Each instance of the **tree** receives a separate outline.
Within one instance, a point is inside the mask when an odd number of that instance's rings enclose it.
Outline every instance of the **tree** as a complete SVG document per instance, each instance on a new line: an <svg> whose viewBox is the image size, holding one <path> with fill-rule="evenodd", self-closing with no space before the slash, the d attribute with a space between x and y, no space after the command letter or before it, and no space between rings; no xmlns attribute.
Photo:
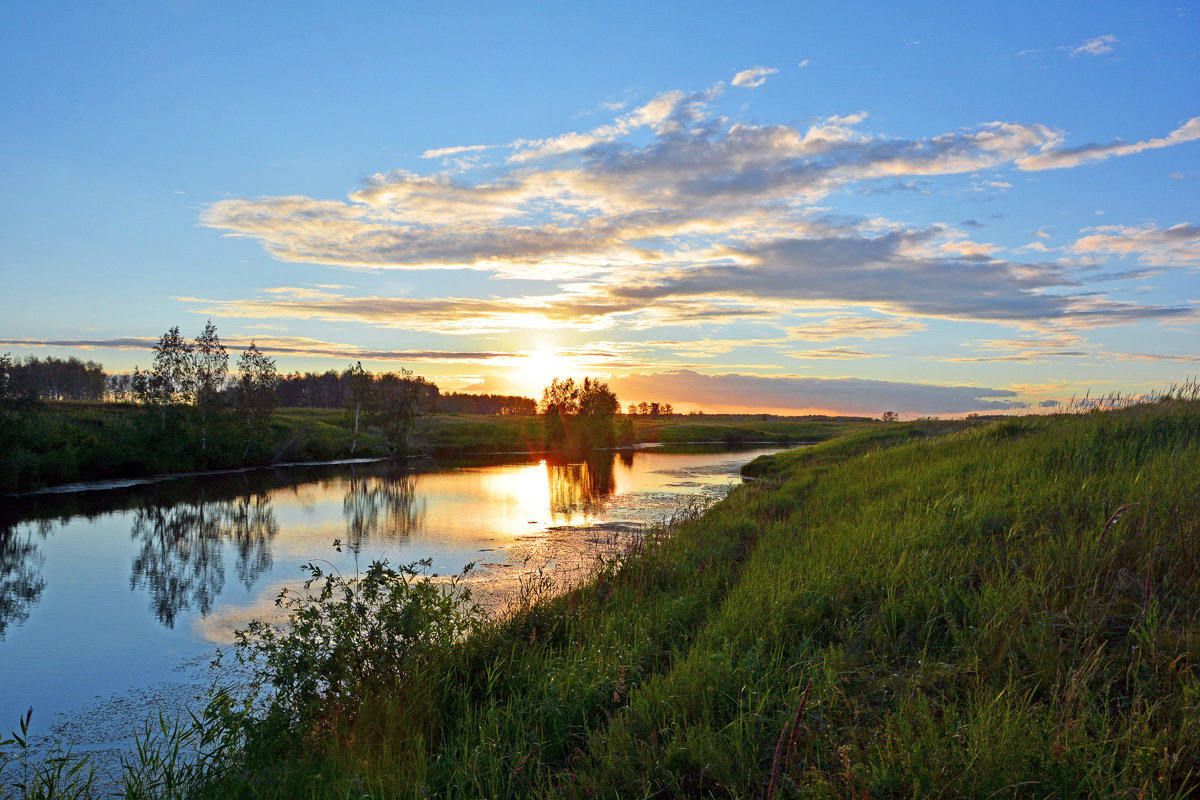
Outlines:
<svg viewBox="0 0 1200 800"><path fill-rule="evenodd" d="M346 385L346 400L345 405L348 415L352 413L353 417L353 434L350 455L354 454L356 447L360 421L364 413L370 410L374 397L374 382L370 373L366 371L359 360L343 374Z"/></svg>
<svg viewBox="0 0 1200 800"><path fill-rule="evenodd" d="M206 454L208 423L209 417L219 406L221 390L224 386L228 363L228 356L225 348L221 343L215 327L210 319L200 335L193 343L191 352L192 370L195 403L200 414L201 428L201 452Z"/></svg>
<svg viewBox="0 0 1200 800"><path fill-rule="evenodd" d="M544 417L544 432L547 446L563 448L568 446L568 431L567 420L578 412L579 402L579 391L572 378L561 379L554 378L549 386L544 389L540 409Z"/></svg>
<svg viewBox="0 0 1200 800"><path fill-rule="evenodd" d="M894 411L886 411L881 415L881 420L885 422L893 422L898 421L899 417L898 413Z"/></svg>
<svg viewBox="0 0 1200 800"><path fill-rule="evenodd" d="M378 422L390 455L395 456L406 456L411 446L411 436L418 410L424 380L413 378L412 372L401 368L401 374L387 373L378 377L375 388L374 416Z"/></svg>
<svg viewBox="0 0 1200 800"><path fill-rule="evenodd" d="M615 441L614 418L620 406L616 396L609 388L607 384L597 380L584 378L579 394L579 418L583 445L588 448L611 446Z"/></svg>
<svg viewBox="0 0 1200 800"><path fill-rule="evenodd" d="M6 353L0 356L0 399L8 399L10 396L10 388L13 386L15 378L15 364L10 354Z"/></svg>
<svg viewBox="0 0 1200 800"><path fill-rule="evenodd" d="M192 345L180 336L179 326L174 326L161 336L153 347L154 355L153 365L149 372L143 374L135 367L135 390L139 400L158 409L161 416L161 429L165 431L169 408L174 405L186 404L191 400L194 387L194 367L191 356Z"/></svg>
<svg viewBox="0 0 1200 800"><path fill-rule="evenodd" d="M620 407L619 401L606 383L586 377L581 384L576 384L572 378L554 380L544 391L541 404L547 446L563 449L586 449L609 446L615 441L614 418Z"/></svg>
<svg viewBox="0 0 1200 800"><path fill-rule="evenodd" d="M237 365L239 375L236 386L236 402L239 415L245 427L246 443L243 460L248 453L254 440L263 438L278 401L276 390L278 378L274 359L261 352L253 341L240 356Z"/></svg>

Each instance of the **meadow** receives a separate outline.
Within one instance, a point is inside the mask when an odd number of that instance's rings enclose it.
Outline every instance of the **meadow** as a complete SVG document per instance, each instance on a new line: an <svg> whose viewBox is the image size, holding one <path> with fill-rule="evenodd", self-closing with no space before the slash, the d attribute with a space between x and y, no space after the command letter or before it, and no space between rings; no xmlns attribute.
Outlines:
<svg viewBox="0 0 1200 800"><path fill-rule="evenodd" d="M594 581L561 595L544 576L533 576L505 616L488 620L464 602L448 603L420 572L386 571L358 583L313 576L329 592L296 607L292 632L247 631L240 655L256 664L265 689L254 707L223 691L197 723L149 735L127 778L131 797L944 797L1189 797L1200 785L1200 401L1178 398L1113 411L1025 418L880 424L754 462L746 469L755 479L709 509L692 509L598 569ZM181 763L186 747L198 747L204 758Z"/></svg>

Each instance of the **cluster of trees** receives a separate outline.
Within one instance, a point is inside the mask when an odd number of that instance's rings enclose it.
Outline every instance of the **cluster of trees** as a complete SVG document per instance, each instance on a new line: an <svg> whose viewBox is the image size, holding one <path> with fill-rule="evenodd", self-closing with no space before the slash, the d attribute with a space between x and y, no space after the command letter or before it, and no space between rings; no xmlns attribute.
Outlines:
<svg viewBox="0 0 1200 800"><path fill-rule="evenodd" d="M33 400L102 400L106 387L106 377L101 364L93 361L81 361L76 358L60 359L56 357L15 359L8 353L0 356L0 398L25 398Z"/></svg>
<svg viewBox="0 0 1200 800"><path fill-rule="evenodd" d="M643 402L636 404L629 404L627 412L629 416L649 416L670 415L674 413L671 403L663 403L653 402L649 403Z"/></svg>
<svg viewBox="0 0 1200 800"><path fill-rule="evenodd" d="M457 414L506 415L532 415L538 412L538 403L534 399L522 396L493 394L467 394L450 392L437 397L436 410L441 413Z"/></svg>
<svg viewBox="0 0 1200 800"><path fill-rule="evenodd" d="M354 380L354 365L342 371L328 370L324 373L294 372L280 377L276 390L283 407L337 409L346 407ZM409 378L418 394L418 400L422 409L431 411L436 409L439 396L439 387L420 376L413 376L409 373Z"/></svg>
<svg viewBox="0 0 1200 800"><path fill-rule="evenodd" d="M581 450L611 446L617 442L615 416L620 408L618 399L605 382L586 377L578 384L572 379L555 379L544 390L539 409L544 417L546 444L556 449Z"/></svg>
<svg viewBox="0 0 1200 800"><path fill-rule="evenodd" d="M361 425L367 422L379 428L390 456L403 456L409 452L412 442L412 433L416 418L422 409L422 398L428 387L437 388L405 368L398 373L389 372L376 376L363 368L360 361L345 372L346 390L343 404L353 421L353 436L350 453L354 454Z"/></svg>
<svg viewBox="0 0 1200 800"><path fill-rule="evenodd" d="M276 384L278 379L274 360L260 351L253 340L237 360L237 376L228 376L228 355L210 319L200 335L193 340L187 340L180 333L179 326L174 326L161 336L153 347L154 357L152 367L144 372L136 366L129 383L133 398L155 412L160 420L160 430L165 434L170 418L182 415L198 417L202 454L207 453L210 429L215 421L226 422L226 412L234 411L245 438L244 458L254 443L267 435L270 419L277 404Z"/></svg>
<svg viewBox="0 0 1200 800"><path fill-rule="evenodd" d="M537 413L537 403L534 399L517 395L441 393L437 385L420 376L411 375L407 378L414 386L420 411L427 413L514 415L531 415ZM329 370L323 373L295 372L280 377L277 389L281 404L286 407L329 408L328 409L345 408L354 379L354 366L340 372Z"/></svg>

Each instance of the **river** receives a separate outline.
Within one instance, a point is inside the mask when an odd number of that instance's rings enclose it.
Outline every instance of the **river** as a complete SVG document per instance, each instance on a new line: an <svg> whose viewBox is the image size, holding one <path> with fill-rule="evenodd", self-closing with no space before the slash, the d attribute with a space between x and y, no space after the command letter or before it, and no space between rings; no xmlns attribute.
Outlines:
<svg viewBox="0 0 1200 800"><path fill-rule="evenodd" d="M101 490L0 497L0 729L6 733L28 707L34 707L33 733L73 742L79 751L97 751L127 744L135 729L158 711L174 716L203 695L213 654L252 618L276 615L274 600L282 588L300 586L308 561L351 575L377 558L398 564L431 558L431 573L458 574L469 562L477 565L468 579L477 598L493 609L501 608L522 574L539 567L564 583L581 578L597 555L629 535L669 516L696 496L718 498L740 480L740 466L779 447L736 451L671 453L649 449L600 455L586 462L558 464L525 455L450 465L425 461L406 468L380 463L303 466L181 478Z"/></svg>

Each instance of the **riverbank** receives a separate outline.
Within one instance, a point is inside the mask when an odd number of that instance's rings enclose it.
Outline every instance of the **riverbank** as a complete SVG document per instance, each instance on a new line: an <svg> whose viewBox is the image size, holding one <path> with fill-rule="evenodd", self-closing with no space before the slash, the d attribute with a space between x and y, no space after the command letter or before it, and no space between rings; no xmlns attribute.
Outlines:
<svg viewBox="0 0 1200 800"><path fill-rule="evenodd" d="M388 452L376 430L366 426L355 436L352 420L340 410L286 408L276 411L268 428L250 442L234 419L215 422L202 445L199 428L183 415L162 423L144 409L130 404L62 401L29 408L5 421L5 446L0 449L0 494L94 481L130 479L295 462L324 462L350 458L383 458ZM850 429L876 423L860 418L797 417L793 418L750 415L632 417L632 444L710 441L726 443L822 441ZM413 454L440 457L547 450L541 417L513 415L438 415L420 416L414 428Z"/></svg>
<svg viewBox="0 0 1200 800"><path fill-rule="evenodd" d="M288 703L252 724L227 710L208 724L242 743L211 760L192 788L201 797L260 797L545 797L1186 796L1200 789L1200 515L1200 402L1176 400L1112 412L963 423L896 423L772 457L751 467L760 480L640 543L582 587L559 597L532 583L521 608L500 623L472 624L462 609L441 612L474 632L438 646L423 639L407 642L398 668L361 673L336 702ZM294 699L296 673L269 672L283 697ZM366 625L387 627L388 611L380 608Z"/></svg>

